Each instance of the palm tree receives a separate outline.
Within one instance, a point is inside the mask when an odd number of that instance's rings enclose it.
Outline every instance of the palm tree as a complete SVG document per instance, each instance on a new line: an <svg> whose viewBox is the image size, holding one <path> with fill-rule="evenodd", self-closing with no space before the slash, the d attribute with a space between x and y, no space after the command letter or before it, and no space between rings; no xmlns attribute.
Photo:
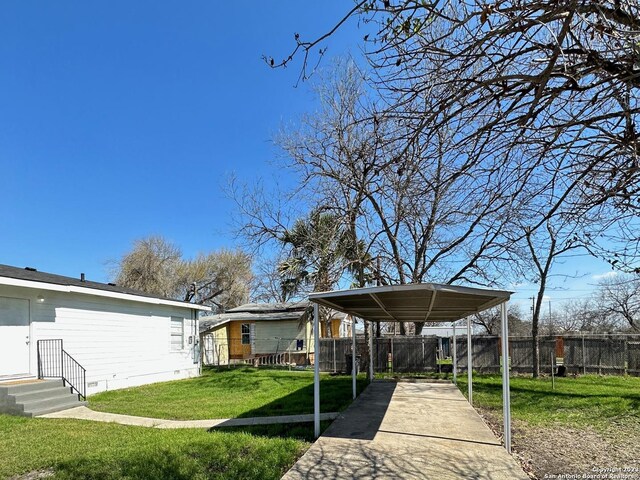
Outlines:
<svg viewBox="0 0 640 480"><path fill-rule="evenodd" d="M340 217L321 208L315 208L307 218L297 220L291 228L285 231L280 240L288 253L287 257L281 262L278 269L282 279L281 283L284 293L294 295L304 291L318 292L332 290L347 271L358 280L359 286L363 286L370 275L365 272L370 262L362 241L358 241L350 230L346 228ZM326 311L320 318L328 318ZM327 331L330 335L330 326L327 322Z"/></svg>

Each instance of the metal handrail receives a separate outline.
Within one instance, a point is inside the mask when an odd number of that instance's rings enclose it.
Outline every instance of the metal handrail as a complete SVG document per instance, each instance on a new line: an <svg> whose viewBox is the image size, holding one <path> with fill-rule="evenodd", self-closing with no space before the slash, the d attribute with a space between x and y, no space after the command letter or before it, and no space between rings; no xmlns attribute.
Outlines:
<svg viewBox="0 0 640 480"><path fill-rule="evenodd" d="M61 378L64 385L70 385L72 393L74 390L82 399L86 399L86 369L63 349L63 339L46 339L37 341L38 371L38 378Z"/></svg>

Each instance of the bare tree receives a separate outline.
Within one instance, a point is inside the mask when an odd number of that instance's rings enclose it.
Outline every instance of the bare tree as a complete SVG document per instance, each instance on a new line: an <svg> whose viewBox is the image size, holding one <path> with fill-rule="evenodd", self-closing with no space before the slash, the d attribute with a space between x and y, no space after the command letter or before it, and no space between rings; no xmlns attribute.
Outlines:
<svg viewBox="0 0 640 480"><path fill-rule="evenodd" d="M489 335L498 335L501 327L501 321L499 308L495 307L476 314L471 318L474 325L482 327L485 333ZM521 311L518 305L510 303L507 311L509 330L509 334L515 336L526 336L531 334L531 323L523 320Z"/></svg>
<svg viewBox="0 0 640 480"><path fill-rule="evenodd" d="M619 275L603 278L598 284L598 296L602 309L607 316L611 317L613 321L617 321L627 326L633 331L640 331L640 276L631 274L633 275Z"/></svg>
<svg viewBox="0 0 640 480"><path fill-rule="evenodd" d="M385 115L403 124L404 151L410 151L421 136L433 137L445 129L453 132L457 149L474 162L500 159L510 173L531 176L558 171L575 185L572 209L576 215L597 208L619 225L603 230L600 238L592 238L592 251L611 261L616 268L636 269L639 250L637 211L640 207L640 166L638 158L638 95L640 84L640 50L637 46L640 28L640 7L635 0L576 0L561 2L499 0L489 3L470 1L420 2L413 0L368 0L359 2L321 36L311 41L298 34L292 52L279 61L266 57L271 67L286 66L298 55L303 55L302 78L306 78L310 55L322 47L324 40L352 17L359 17L367 32L364 36L365 53L376 76L376 85L386 104ZM607 247L615 240L615 252Z"/></svg>
<svg viewBox="0 0 640 480"><path fill-rule="evenodd" d="M553 329L546 328L544 333L553 334L561 334L582 332L601 333L616 331L620 330L620 324L604 311L598 299L590 297L585 299L569 301L562 304L559 309L558 313L553 316L553 321L549 322Z"/></svg>
<svg viewBox="0 0 640 480"><path fill-rule="evenodd" d="M543 305L543 301L549 281L552 275L552 267L560 259L569 252L585 249L580 229L582 225L562 216L548 217L543 226L535 230L528 226L524 226L524 235L528 249L528 259L532 268L533 278L528 278L539 286L535 296L532 314L532 340L533 362L533 377L539 377L539 326ZM544 217L545 209L540 212Z"/></svg>
<svg viewBox="0 0 640 480"><path fill-rule="evenodd" d="M255 302L278 303L285 303L296 297L293 293L283 288L281 275L279 269L280 264L284 261L284 257L281 255L270 257L264 256L255 269L254 279L251 290L251 300Z"/></svg>
<svg viewBox="0 0 640 480"><path fill-rule="evenodd" d="M248 299L249 287L251 280L251 257L240 251L223 250L200 255L193 259L183 259L178 247L158 236L152 236L135 241L132 250L124 255L115 266L113 275L117 284L156 295L213 306L220 311L239 305Z"/></svg>
<svg viewBox="0 0 640 480"><path fill-rule="evenodd" d="M130 252L126 253L113 267L112 275L116 284L148 293L166 297L175 297L176 293L175 286L175 280L181 260L182 254L178 247L159 236L150 236L135 241Z"/></svg>
<svg viewBox="0 0 640 480"><path fill-rule="evenodd" d="M185 300L201 304L214 306L220 312L237 306L248 301L250 287L253 277L251 270L251 257L240 250L233 250L222 249L206 254L200 254L196 258L183 260L178 270L178 274L175 280L176 284L177 294Z"/></svg>
<svg viewBox="0 0 640 480"><path fill-rule="evenodd" d="M442 131L433 136L421 136L406 146L407 137L393 119L384 115L368 97L362 73L352 64L340 66L318 84L316 90L322 106L320 114L304 117L299 128L279 135L278 142L291 159L293 169L300 174L300 184L313 191L317 203L332 209L344 220L352 236L365 240L363 251L371 258L380 258L382 283L415 283L427 280L451 283L462 281L481 284L490 284L496 264L509 258L510 250L505 241L510 212L515 206L513 199L519 188L520 179L502 176L499 161L472 162L458 150L454 141L455 133ZM417 324L415 331L419 335L423 324Z"/></svg>

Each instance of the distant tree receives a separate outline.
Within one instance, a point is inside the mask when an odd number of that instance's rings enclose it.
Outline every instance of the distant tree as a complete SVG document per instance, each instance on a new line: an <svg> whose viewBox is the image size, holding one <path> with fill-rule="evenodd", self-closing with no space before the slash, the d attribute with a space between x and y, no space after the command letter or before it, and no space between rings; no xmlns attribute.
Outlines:
<svg viewBox="0 0 640 480"><path fill-rule="evenodd" d="M188 301L201 304L215 306L217 310L223 312L228 309L238 306L248 301L251 283L253 278L251 267L252 262L250 256L240 250L232 250L223 249L207 254L200 254L194 259L183 260L178 270L177 282L178 296Z"/></svg>
<svg viewBox="0 0 640 480"><path fill-rule="evenodd" d="M182 262L182 253L178 247L159 236L152 236L135 240L131 251L123 255L116 265L112 274L116 284L151 294L167 297L173 297L177 296L176 283L177 272Z"/></svg>
<svg viewBox="0 0 640 480"><path fill-rule="evenodd" d="M600 299L596 296L583 299L579 299L563 303L560 307L558 312L554 314L552 320L545 325L545 333L550 334L560 334L584 332L593 333L603 333L616 331L620 331L620 323L615 321L602 307Z"/></svg>
<svg viewBox="0 0 640 480"><path fill-rule="evenodd" d="M482 328L487 335L499 335L501 328L500 310L497 306L483 312L475 314L472 318L473 324ZM531 323L523 320L521 311L518 305L510 303L507 312L509 331L509 335L514 336L527 336L531 335Z"/></svg>
<svg viewBox="0 0 640 480"><path fill-rule="evenodd" d="M602 309L607 316L611 317L613 321L617 321L625 325L633 331L640 331L640 275L636 274L618 275L602 279L598 284L598 298Z"/></svg>
<svg viewBox="0 0 640 480"><path fill-rule="evenodd" d="M220 312L238 305L247 301L251 279L251 258L243 252L224 250L199 255L194 259L184 259L178 247L159 236L152 236L135 241L131 251L123 255L114 268L113 276L117 284L148 293L201 304L214 306Z"/></svg>
<svg viewBox="0 0 640 480"><path fill-rule="evenodd" d="M255 302L276 303L283 303L288 302L295 298L294 293L283 287L282 281L283 279L280 273L279 268L284 259L282 255L272 257L263 257L255 268L251 291L251 300Z"/></svg>

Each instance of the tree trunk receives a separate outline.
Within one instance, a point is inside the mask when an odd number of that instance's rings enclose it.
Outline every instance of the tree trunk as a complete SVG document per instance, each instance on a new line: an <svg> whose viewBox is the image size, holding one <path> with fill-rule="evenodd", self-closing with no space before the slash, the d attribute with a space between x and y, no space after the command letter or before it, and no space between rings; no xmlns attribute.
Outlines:
<svg viewBox="0 0 640 480"><path fill-rule="evenodd" d="M535 314L532 323L532 358L533 363L532 374L533 378L538 378L540 374L539 355L539 347L538 324L538 319Z"/></svg>
<svg viewBox="0 0 640 480"><path fill-rule="evenodd" d="M542 300L546 285L546 278L543 277L534 307L532 321L532 355L533 363L532 374L533 378L538 378L540 374L540 363L539 358L540 354L539 345L539 322Z"/></svg>

